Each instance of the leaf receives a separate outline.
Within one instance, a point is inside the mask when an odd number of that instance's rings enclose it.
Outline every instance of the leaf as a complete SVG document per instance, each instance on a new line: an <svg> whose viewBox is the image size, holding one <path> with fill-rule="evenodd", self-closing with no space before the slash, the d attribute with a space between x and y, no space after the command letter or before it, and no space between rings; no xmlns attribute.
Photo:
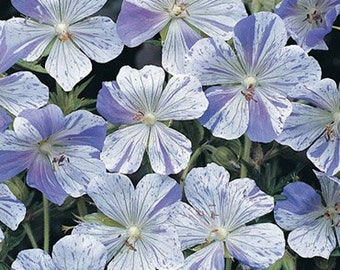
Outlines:
<svg viewBox="0 0 340 270"><path fill-rule="evenodd" d="M27 70L40 73L47 74L49 74L48 73L45 68L38 63L38 61L28 62L23 60L19 60L14 66L15 69L22 70Z"/></svg>

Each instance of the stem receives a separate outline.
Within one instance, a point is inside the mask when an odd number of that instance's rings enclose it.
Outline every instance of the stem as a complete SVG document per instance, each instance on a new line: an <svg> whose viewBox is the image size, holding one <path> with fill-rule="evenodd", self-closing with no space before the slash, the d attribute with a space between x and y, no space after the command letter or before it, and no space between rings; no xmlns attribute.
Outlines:
<svg viewBox="0 0 340 270"><path fill-rule="evenodd" d="M338 26L332 26L333 29L340 30L340 27Z"/></svg>
<svg viewBox="0 0 340 270"><path fill-rule="evenodd" d="M48 253L49 253L49 244L50 226L50 217L49 206L49 202L45 196L43 196L43 200L44 224L44 251Z"/></svg>
<svg viewBox="0 0 340 270"><path fill-rule="evenodd" d="M181 179L180 177L180 182L182 190L183 190L184 186L184 182L187 175L190 169L195 163L202 151L202 147L198 147L192 155L188 163L188 164L182 174Z"/></svg>
<svg viewBox="0 0 340 270"><path fill-rule="evenodd" d="M31 243L33 249L34 248L38 248L38 245L36 241L31 227L29 223L24 223L23 225L25 232L29 239Z"/></svg>
<svg viewBox="0 0 340 270"><path fill-rule="evenodd" d="M77 205L78 213L80 217L85 217L83 216L87 215L87 209L85 201L83 197L79 198L77 201Z"/></svg>
<svg viewBox="0 0 340 270"><path fill-rule="evenodd" d="M232 268L232 259L230 258L226 258L225 269L226 270L231 270Z"/></svg>
<svg viewBox="0 0 340 270"><path fill-rule="evenodd" d="M252 143L246 135L244 135L244 144L242 156L242 160L248 163L249 163L250 155L250 151ZM242 162L240 172L240 178L243 178L247 176L247 168Z"/></svg>

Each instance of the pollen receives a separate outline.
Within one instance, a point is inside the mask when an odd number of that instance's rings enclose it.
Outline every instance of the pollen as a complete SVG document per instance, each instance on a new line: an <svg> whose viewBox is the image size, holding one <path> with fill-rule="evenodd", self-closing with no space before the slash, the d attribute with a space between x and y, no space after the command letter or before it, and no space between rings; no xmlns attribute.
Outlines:
<svg viewBox="0 0 340 270"><path fill-rule="evenodd" d="M183 18L190 15L187 9L188 4L184 3L177 4L175 3L172 8L170 12L170 16L174 18Z"/></svg>
<svg viewBox="0 0 340 270"><path fill-rule="evenodd" d="M145 125L149 126L153 126L156 122L156 118L154 114L150 113L146 113L143 117L142 121Z"/></svg>
<svg viewBox="0 0 340 270"><path fill-rule="evenodd" d="M65 23L62 22L55 25L55 32L57 33L58 37L58 39L62 42L64 42L72 38L72 34L70 33L68 29L69 25Z"/></svg>

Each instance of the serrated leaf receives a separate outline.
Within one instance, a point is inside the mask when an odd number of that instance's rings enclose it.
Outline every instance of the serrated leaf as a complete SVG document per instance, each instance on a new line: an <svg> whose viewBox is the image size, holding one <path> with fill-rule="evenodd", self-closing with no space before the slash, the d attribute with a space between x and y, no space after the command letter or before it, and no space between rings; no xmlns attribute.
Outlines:
<svg viewBox="0 0 340 270"><path fill-rule="evenodd" d="M23 60L19 60L14 66L15 69L23 70L27 70L40 73L47 74L49 74L48 73L44 67L40 65L38 61L30 62L25 61Z"/></svg>

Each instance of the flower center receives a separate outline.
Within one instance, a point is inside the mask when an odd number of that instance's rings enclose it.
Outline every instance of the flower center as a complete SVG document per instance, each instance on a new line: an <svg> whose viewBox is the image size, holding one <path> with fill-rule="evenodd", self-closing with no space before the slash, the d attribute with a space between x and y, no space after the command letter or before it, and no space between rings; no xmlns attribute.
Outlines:
<svg viewBox="0 0 340 270"><path fill-rule="evenodd" d="M55 31L58 35L58 39L62 42L66 42L68 40L72 38L72 35L68 30L69 25L65 23L62 22L55 25Z"/></svg>
<svg viewBox="0 0 340 270"><path fill-rule="evenodd" d="M39 150L42 154L47 155L52 155L53 151L52 145L48 142L44 141L45 142L38 143L39 147Z"/></svg>
<svg viewBox="0 0 340 270"><path fill-rule="evenodd" d="M306 13L306 18L307 22L311 24L313 28L316 27L318 27L321 23L322 25L323 19L321 14L317 9L313 8L312 9L311 8L307 14Z"/></svg>
<svg viewBox="0 0 340 270"><path fill-rule="evenodd" d="M156 116L152 113L151 112L145 113L141 112L143 111L138 110L136 114L134 115L133 120L137 121L141 121L143 123L148 126L153 126L156 122Z"/></svg>
<svg viewBox="0 0 340 270"><path fill-rule="evenodd" d="M188 4L183 2L179 4L174 3L174 4L171 10L170 11L170 16L174 18L183 18L189 16L190 16L187 9Z"/></svg>
<svg viewBox="0 0 340 270"><path fill-rule="evenodd" d="M240 92L244 95L244 96L247 101L251 101L252 100L256 102L258 102L254 99L255 91L255 87L257 83L257 82L256 78L252 77L253 76L249 76L243 80L243 84L245 88L246 89Z"/></svg>
<svg viewBox="0 0 340 270"><path fill-rule="evenodd" d="M129 237L125 242L125 244L128 248L130 250L136 251L136 247L135 249L134 245L140 238L141 240L141 230L136 226L132 226L128 228L128 233Z"/></svg>
<svg viewBox="0 0 340 270"><path fill-rule="evenodd" d="M227 237L229 233L228 230L222 227L219 227L214 229L210 232L213 233L215 235L215 239L219 241L223 241L226 240Z"/></svg>
<svg viewBox="0 0 340 270"><path fill-rule="evenodd" d="M328 220L331 220L332 224L332 226L336 227L340 227L340 202L338 203L337 203L333 206L327 207L325 210L324 214L324 218Z"/></svg>
<svg viewBox="0 0 340 270"><path fill-rule="evenodd" d="M339 136L338 132L338 128L340 123L340 112L337 112L333 113L333 122L325 126L325 138L327 142L330 141L334 141L340 139Z"/></svg>
<svg viewBox="0 0 340 270"><path fill-rule="evenodd" d="M49 158L54 172L55 171L56 171L57 166L63 166L69 163L70 163L70 158L68 157L64 154L56 154L53 152L53 148L51 144L49 142L45 141L38 143L38 148L40 152L41 153Z"/></svg>

